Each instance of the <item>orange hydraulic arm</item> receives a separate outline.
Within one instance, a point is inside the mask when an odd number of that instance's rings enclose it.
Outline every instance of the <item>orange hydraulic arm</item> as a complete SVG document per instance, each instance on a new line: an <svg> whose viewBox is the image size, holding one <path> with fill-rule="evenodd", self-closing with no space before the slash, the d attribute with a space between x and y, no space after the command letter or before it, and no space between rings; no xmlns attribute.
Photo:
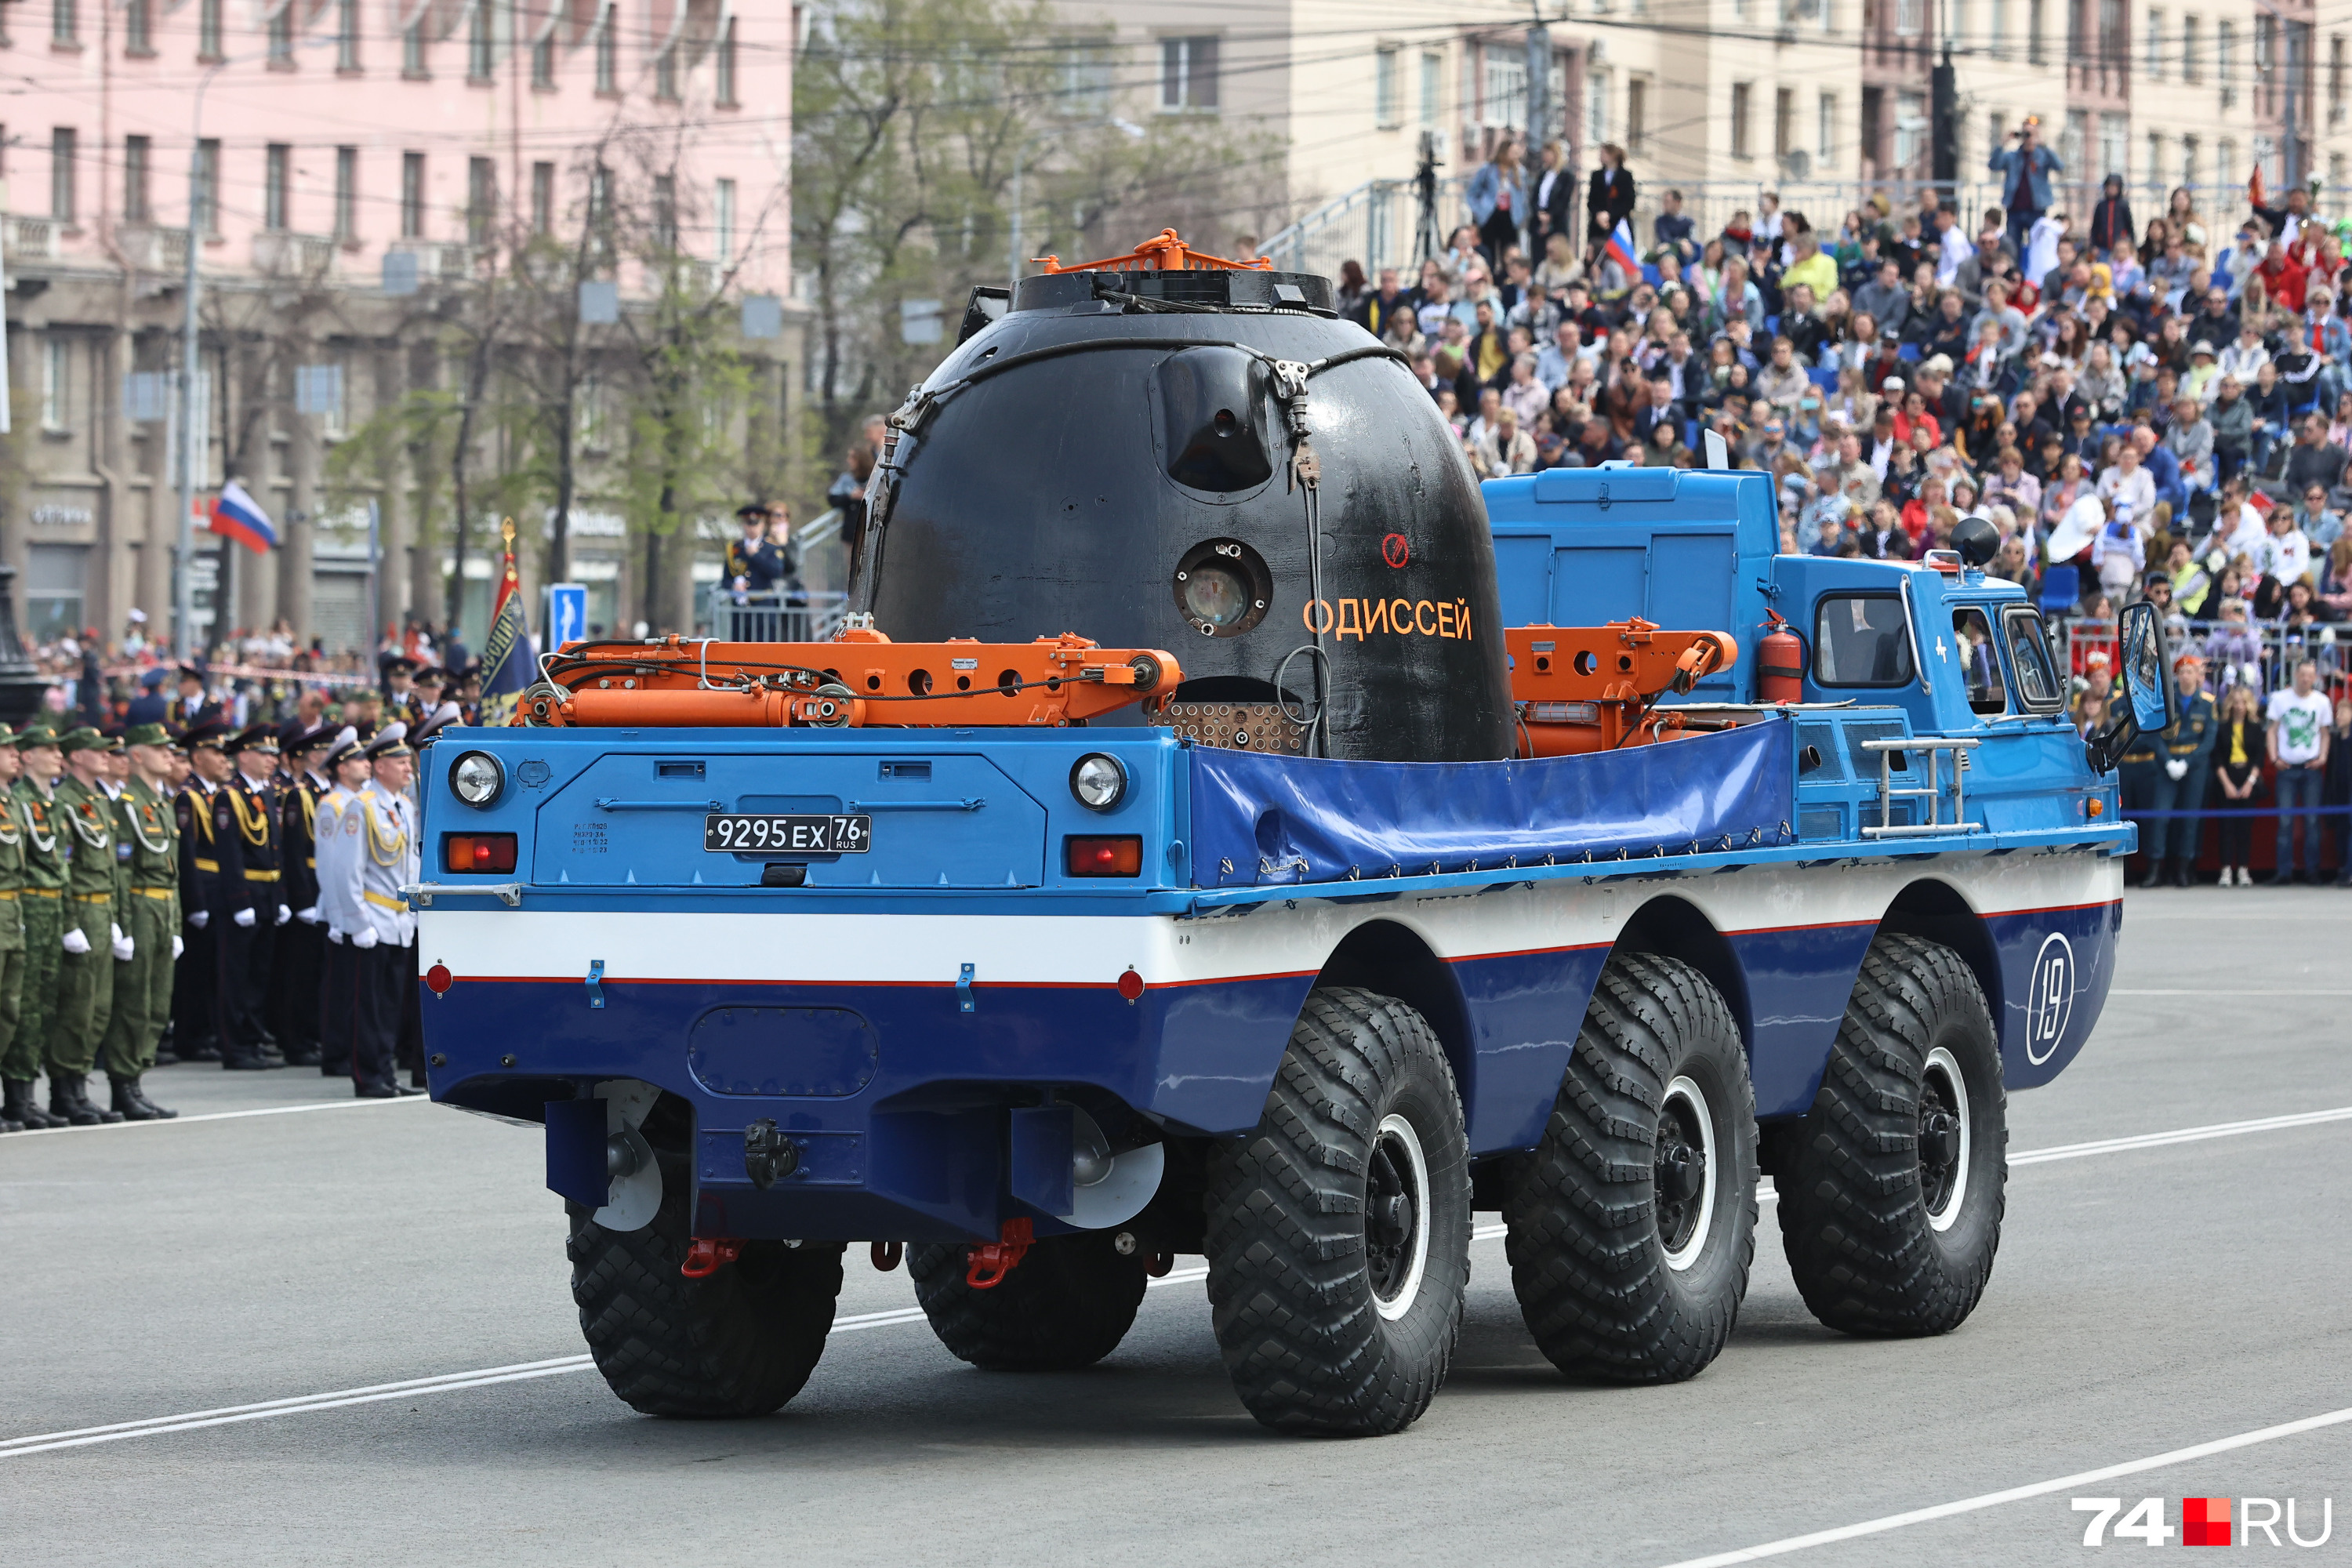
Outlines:
<svg viewBox="0 0 2352 1568"><path fill-rule="evenodd" d="M1532 626L1506 630L1521 756L1548 756L1601 751L1654 742L1684 729L1699 727L1676 710L1654 707L1665 693L1686 694L1698 681L1738 659L1738 643L1730 635L1716 631L1668 632L1639 617L1597 628Z"/></svg>
<svg viewBox="0 0 2352 1568"><path fill-rule="evenodd" d="M605 641L567 644L548 660L543 679L522 695L517 723L556 727L693 727L1066 725L1139 702L1164 703L1183 678L1176 658L1160 649L1102 649L1071 634L1025 644L984 644L973 639L898 645L869 627L851 627L828 643L719 643L671 637L645 642Z"/></svg>

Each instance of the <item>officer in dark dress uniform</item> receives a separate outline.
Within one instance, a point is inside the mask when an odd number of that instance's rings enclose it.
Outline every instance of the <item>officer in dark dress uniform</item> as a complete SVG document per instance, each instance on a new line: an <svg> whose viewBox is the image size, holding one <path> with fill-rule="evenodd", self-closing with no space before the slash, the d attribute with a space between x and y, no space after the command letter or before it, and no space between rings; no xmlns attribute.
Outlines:
<svg viewBox="0 0 2352 1568"><path fill-rule="evenodd" d="M336 736L337 727L323 726L296 734L287 742L284 753L289 779L280 795L285 873L281 886L281 901L294 911L292 921L278 931L277 983L273 993L277 1035L284 1044L289 1063L319 1062L323 1075L337 1076L344 1065L323 1058L320 1042L320 982L327 942L320 900L315 827L319 800L333 787L320 766Z"/></svg>
<svg viewBox="0 0 2352 1568"><path fill-rule="evenodd" d="M172 1001L173 1055L184 1062L224 1060L217 1030L216 985L219 963L215 920L221 869L215 830L215 798L231 769L221 749L228 727L215 721L192 725L180 739L189 756L190 775L173 799L179 845L179 890L185 946L174 971Z"/></svg>
<svg viewBox="0 0 2352 1568"><path fill-rule="evenodd" d="M258 724L227 740L222 749L237 771L213 797L212 822L220 867L213 921L216 952L216 1023L225 1067L287 1066L267 1025L278 928L290 921L291 911L280 897L283 870L283 835L278 801L269 778L278 759L278 744L271 726Z"/></svg>

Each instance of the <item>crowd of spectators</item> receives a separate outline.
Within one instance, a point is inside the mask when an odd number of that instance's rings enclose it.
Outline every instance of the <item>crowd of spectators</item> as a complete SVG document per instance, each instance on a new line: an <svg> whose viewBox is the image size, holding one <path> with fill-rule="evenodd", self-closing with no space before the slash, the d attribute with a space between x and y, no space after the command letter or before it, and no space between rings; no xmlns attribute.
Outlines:
<svg viewBox="0 0 2352 1568"><path fill-rule="evenodd" d="M1620 461L1688 467L1703 462L1704 431L1720 435L1735 465L1775 476L1783 552L1911 560L1945 544L1960 517L1981 513L2000 535L1992 574L2021 584L2065 630L2079 724L2103 721L2115 611L2143 595L2167 611L2175 650L2202 653L2208 689L2220 699L2239 689L2260 716L2306 658L2342 731L2352 721L2336 625L2352 618L2352 274L2345 270L2350 224L2323 222L2300 187L2272 206L2252 190L2242 212L2208 213L2177 188L2162 215L2137 226L2118 179L2079 219L2032 187L2010 207L1967 214L1929 190L1901 208L1885 194L1828 223L1763 198L1711 237L1697 231L1676 191L1663 193L1649 247L1633 257L1596 231L1580 255L1557 225L1535 256L1510 243L1508 225L1462 226L1413 278L1342 267L1340 309L1405 354L1481 479ZM2352 783L2331 778L2328 803L2352 801Z"/></svg>

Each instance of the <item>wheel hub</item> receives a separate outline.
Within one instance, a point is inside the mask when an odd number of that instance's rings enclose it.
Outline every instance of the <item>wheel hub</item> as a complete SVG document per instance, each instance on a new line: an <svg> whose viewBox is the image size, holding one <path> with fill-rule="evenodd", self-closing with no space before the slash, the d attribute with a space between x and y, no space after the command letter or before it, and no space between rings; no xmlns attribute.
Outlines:
<svg viewBox="0 0 2352 1568"><path fill-rule="evenodd" d="M1715 1184L1709 1158L1713 1130L1706 1098L1694 1079L1677 1076L1668 1086L1659 1111L1654 1152L1654 1204L1659 1237L1670 1268L1679 1270L1690 1267L1704 1249L1713 1205Z"/></svg>
<svg viewBox="0 0 2352 1568"><path fill-rule="evenodd" d="M1932 1228L1940 1231L1950 1227L1961 1211L1967 1190L1970 1131L1961 1069L1950 1051L1939 1046L1930 1051L1920 1084L1916 1134L1922 1199Z"/></svg>
<svg viewBox="0 0 2352 1568"><path fill-rule="evenodd" d="M1392 1115L1383 1119L1368 1161L1364 1207L1367 1272L1378 1311L1388 1320L1403 1316L1416 1296L1429 1250L1425 1210L1429 1187L1426 1163L1415 1131L1403 1116Z"/></svg>

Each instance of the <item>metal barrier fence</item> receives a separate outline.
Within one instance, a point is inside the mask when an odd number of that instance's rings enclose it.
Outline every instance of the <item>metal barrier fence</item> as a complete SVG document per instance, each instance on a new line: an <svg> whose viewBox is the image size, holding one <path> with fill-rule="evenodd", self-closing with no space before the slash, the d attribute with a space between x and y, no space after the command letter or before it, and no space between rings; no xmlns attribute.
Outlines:
<svg viewBox="0 0 2352 1568"><path fill-rule="evenodd" d="M2333 625L2294 629L2283 626L2174 620L2168 625L2168 641L2175 657L2194 650L2206 659L2205 685L2217 699L2232 685L2249 685L2259 696L2290 686L2294 664L2307 658L2315 663L2319 689L2334 692L2352 670L2352 637L2341 637ZM2106 654L2112 669L2116 655L2116 624L2072 616L2058 623L2062 657L2074 676L2084 675L2094 651Z"/></svg>
<svg viewBox="0 0 2352 1568"><path fill-rule="evenodd" d="M840 625L845 609L846 593L836 592L735 591L722 583L711 590L709 621L712 637L722 642L814 642L831 640Z"/></svg>

